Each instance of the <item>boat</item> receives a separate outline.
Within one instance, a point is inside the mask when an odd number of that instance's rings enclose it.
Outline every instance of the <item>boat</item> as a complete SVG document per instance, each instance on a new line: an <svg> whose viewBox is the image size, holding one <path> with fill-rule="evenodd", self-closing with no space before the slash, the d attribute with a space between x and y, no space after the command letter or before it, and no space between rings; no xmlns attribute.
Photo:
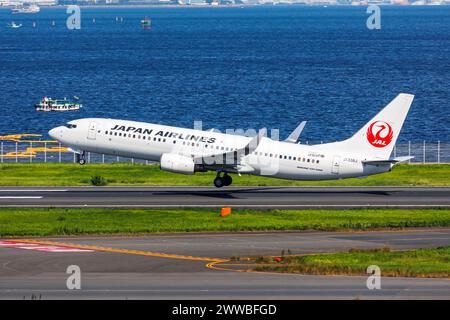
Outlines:
<svg viewBox="0 0 450 320"><path fill-rule="evenodd" d="M151 27L151 19L147 17L146 17L140 21L142 28L146 29L150 29Z"/></svg>
<svg viewBox="0 0 450 320"><path fill-rule="evenodd" d="M18 29L16 28L21 28L22 26L22 24L16 24L14 21L9 24L8 25L9 28Z"/></svg>
<svg viewBox="0 0 450 320"><path fill-rule="evenodd" d="M40 7L35 4L23 4L25 5L17 6L11 10L13 14L24 13L36 13L40 12Z"/></svg>
<svg viewBox="0 0 450 320"><path fill-rule="evenodd" d="M53 99L49 97L43 97L43 98L39 103L34 106L36 111L42 111L46 112L53 111L70 111L77 110L81 108L82 108L82 104L69 100L65 99L67 98L61 99Z"/></svg>

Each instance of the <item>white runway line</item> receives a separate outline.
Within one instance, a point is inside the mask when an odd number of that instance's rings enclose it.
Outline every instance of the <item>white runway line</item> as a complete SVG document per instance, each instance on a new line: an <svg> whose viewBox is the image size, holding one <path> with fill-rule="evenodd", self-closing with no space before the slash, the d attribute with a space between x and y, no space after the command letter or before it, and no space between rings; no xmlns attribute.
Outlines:
<svg viewBox="0 0 450 320"><path fill-rule="evenodd" d="M450 208L450 205L433 204L429 205L375 205L377 204L369 205L293 205L285 205L281 204L267 205L248 205L230 204L186 205L142 204L135 205L131 204L35 204L27 205L18 204L16 205L1 205L5 208L47 208L51 207L56 208L155 208L159 209L172 208L212 208L212 209L225 206L235 209L247 208L285 209L328 209L326 208L333 209L337 208L341 209L352 208L372 208L376 209L381 208L403 208L407 209L426 208L436 209L439 208Z"/></svg>
<svg viewBox="0 0 450 320"><path fill-rule="evenodd" d="M0 196L0 199L41 199L44 197L42 196Z"/></svg>
<svg viewBox="0 0 450 320"><path fill-rule="evenodd" d="M66 192L69 190L63 189L65 190L55 189L9 189L0 189L0 193L5 192Z"/></svg>

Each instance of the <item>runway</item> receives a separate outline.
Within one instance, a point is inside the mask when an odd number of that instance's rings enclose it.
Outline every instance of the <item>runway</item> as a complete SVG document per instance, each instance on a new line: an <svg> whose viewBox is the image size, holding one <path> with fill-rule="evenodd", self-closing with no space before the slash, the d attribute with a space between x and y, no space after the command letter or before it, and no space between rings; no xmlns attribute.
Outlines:
<svg viewBox="0 0 450 320"><path fill-rule="evenodd" d="M347 208L380 207L405 208L450 208L450 187L230 187L219 189L212 187L172 187L67 187L52 188L44 187L0 187L0 207L136 207L171 208L194 207L216 207L227 206L239 208L272 208L283 209L332 208L340 209Z"/></svg>
<svg viewBox="0 0 450 320"><path fill-rule="evenodd" d="M0 246L0 299L62 298L67 299L143 299L333 299L450 299L450 279L382 278L382 290L368 290L366 286L367 276L320 276L243 272L227 266L227 260L232 256L280 255L282 250L289 250L294 254L300 254L342 251L352 248L378 248L388 246L393 250L450 246L450 228L437 228L406 231L342 233L332 232L279 232L233 233L166 234L140 236L80 237L33 239L28 242L22 238L11 247L11 239L3 239ZM69 265L78 265L81 270L81 290L67 290L66 285L67 277L66 270ZM86 252L75 252L41 251L52 245L57 245L73 249L84 249ZM212 267L211 262L217 262L218 268Z"/></svg>

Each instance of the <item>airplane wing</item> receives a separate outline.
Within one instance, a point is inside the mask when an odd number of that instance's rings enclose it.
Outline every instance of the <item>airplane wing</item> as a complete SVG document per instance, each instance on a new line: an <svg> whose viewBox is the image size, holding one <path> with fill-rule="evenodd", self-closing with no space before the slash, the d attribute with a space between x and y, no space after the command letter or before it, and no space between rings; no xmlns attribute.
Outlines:
<svg viewBox="0 0 450 320"><path fill-rule="evenodd" d="M241 167L241 159L245 156L253 152L258 146L263 137L266 136L267 130L264 128L260 130L258 135L252 138L246 146L240 149L228 152L209 155L198 156L194 157L194 162L205 166L209 168L217 168L227 170L240 171Z"/></svg>
<svg viewBox="0 0 450 320"><path fill-rule="evenodd" d="M296 143L302 132L306 124L306 121L302 121L296 128L288 137L285 141L286 142L292 143Z"/></svg>
<svg viewBox="0 0 450 320"><path fill-rule="evenodd" d="M414 158L414 156L404 156L402 157L397 157L392 159L380 160L370 160L362 161L363 164L374 165L383 165L394 164L403 163L409 161L409 160Z"/></svg>

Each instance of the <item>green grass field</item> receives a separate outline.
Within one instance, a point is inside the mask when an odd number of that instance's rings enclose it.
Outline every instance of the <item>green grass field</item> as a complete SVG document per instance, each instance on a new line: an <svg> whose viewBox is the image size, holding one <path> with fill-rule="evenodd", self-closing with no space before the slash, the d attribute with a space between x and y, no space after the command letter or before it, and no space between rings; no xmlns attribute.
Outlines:
<svg viewBox="0 0 450 320"><path fill-rule="evenodd" d="M320 254L304 256L293 256L283 257L281 262L277 262L271 257L266 257L257 259L258 265L255 270L262 271L271 271L291 273L319 274L334 275L363 275L367 276L366 270L369 265L376 265L380 267L381 272L381 276L428 277L437 277L446 278L450 277L450 247L442 247L442 248L392 252L388 249L368 250L351 250L348 252L344 252L328 254Z"/></svg>
<svg viewBox="0 0 450 320"><path fill-rule="evenodd" d="M81 166L77 164L4 164L0 165L0 186L81 186L91 185L91 177L100 176L107 180L108 185L178 185L211 186L215 173L198 173L191 176L160 171L158 165L127 164L123 163L109 164L94 164ZM450 185L450 165L401 165L394 168L392 172L377 175L362 179L349 179L337 181L326 181L312 182L284 180L245 175L241 176L234 175L233 185L252 186L446 186Z"/></svg>
<svg viewBox="0 0 450 320"><path fill-rule="evenodd" d="M359 230L382 229L416 227L450 227L450 210L429 209L419 210L385 209L323 210L269 210L265 211L251 210L234 210L230 216L220 217L218 209L105 209L26 208L22 209L10 208L0 208L0 237L99 234L178 232L225 231L297 230Z"/></svg>

